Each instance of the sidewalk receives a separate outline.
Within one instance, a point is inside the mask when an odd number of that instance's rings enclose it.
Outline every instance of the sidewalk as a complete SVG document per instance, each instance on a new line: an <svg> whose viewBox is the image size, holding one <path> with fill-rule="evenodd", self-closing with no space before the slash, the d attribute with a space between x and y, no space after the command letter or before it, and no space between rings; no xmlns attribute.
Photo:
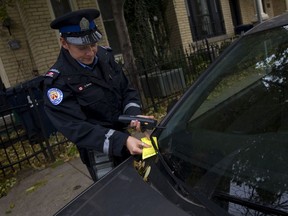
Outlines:
<svg viewBox="0 0 288 216"><path fill-rule="evenodd" d="M28 176L25 177L13 187L7 196L0 198L0 216L49 216L54 214L65 205L84 190L90 186L93 182L87 170L86 166L82 163L80 158L77 158L53 168L50 167L43 170L34 172Z"/></svg>

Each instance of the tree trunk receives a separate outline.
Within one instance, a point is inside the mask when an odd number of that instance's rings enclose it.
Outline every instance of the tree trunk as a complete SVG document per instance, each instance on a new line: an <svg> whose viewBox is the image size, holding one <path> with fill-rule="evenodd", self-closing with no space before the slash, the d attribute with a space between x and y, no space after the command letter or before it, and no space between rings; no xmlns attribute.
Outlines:
<svg viewBox="0 0 288 216"><path fill-rule="evenodd" d="M137 88L139 92L142 92L140 83L138 78L137 69L134 59L134 56L130 39L128 30L124 16L124 6L125 0L109 0L111 5L117 31L120 43L121 51L123 55L124 63L124 67L129 73L132 84Z"/></svg>

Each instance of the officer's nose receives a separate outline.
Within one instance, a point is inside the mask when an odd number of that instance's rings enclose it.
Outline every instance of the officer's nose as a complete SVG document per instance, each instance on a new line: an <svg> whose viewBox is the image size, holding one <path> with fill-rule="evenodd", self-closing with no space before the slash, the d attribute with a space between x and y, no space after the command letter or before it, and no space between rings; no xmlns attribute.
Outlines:
<svg viewBox="0 0 288 216"><path fill-rule="evenodd" d="M96 50L96 47L94 46L89 45L87 48L86 53L88 55L94 55Z"/></svg>

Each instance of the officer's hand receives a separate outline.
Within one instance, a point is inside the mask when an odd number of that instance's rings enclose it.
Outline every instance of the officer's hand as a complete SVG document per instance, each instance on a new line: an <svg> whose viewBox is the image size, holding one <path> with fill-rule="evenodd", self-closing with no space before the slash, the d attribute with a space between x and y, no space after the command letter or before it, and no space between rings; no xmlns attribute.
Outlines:
<svg viewBox="0 0 288 216"><path fill-rule="evenodd" d="M136 138L131 136L129 136L126 142L126 146L129 151L131 155L135 155L142 154L142 152L143 148L147 148L151 147L151 146L145 143L144 143Z"/></svg>
<svg viewBox="0 0 288 216"><path fill-rule="evenodd" d="M137 120L132 120L130 123L130 127L132 128L136 128L134 129L138 132L142 132L141 129L141 123ZM154 116L136 115L139 117L153 119L155 119Z"/></svg>

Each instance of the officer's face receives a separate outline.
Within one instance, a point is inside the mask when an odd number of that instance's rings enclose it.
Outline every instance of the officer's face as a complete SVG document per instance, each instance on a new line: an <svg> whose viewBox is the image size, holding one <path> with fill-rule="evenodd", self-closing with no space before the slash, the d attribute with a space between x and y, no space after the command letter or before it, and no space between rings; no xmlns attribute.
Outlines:
<svg viewBox="0 0 288 216"><path fill-rule="evenodd" d="M65 48L69 52L72 57L78 61L82 62L80 63L86 64L88 65L93 63L95 56L97 52L97 44L85 45L75 45L67 43L64 38L60 38L60 41L64 49Z"/></svg>

